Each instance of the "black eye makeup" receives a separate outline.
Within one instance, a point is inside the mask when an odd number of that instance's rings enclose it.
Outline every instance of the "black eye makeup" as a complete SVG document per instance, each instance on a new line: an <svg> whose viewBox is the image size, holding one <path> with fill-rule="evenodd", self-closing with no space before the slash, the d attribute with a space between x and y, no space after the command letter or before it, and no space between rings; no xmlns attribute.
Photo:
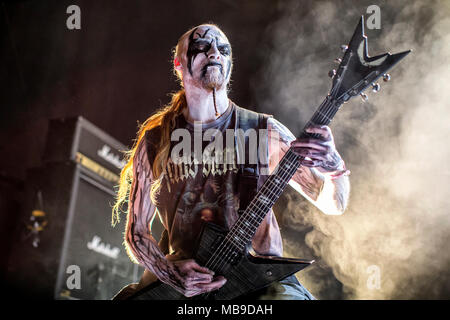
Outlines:
<svg viewBox="0 0 450 320"><path fill-rule="evenodd" d="M218 49L221 54L225 56L229 56L230 54L231 49L229 45L220 45L219 44Z"/></svg>
<svg viewBox="0 0 450 320"><path fill-rule="evenodd" d="M211 47L211 43L203 40L199 40L199 41L194 42L192 48L193 46L193 49L198 51L199 52L205 52L209 51Z"/></svg>
<svg viewBox="0 0 450 320"><path fill-rule="evenodd" d="M193 43L192 49L197 51L197 53L206 52L208 52L211 48L211 42L209 42L202 40L200 40ZM218 50L222 55L226 56L230 55L231 47L227 44L221 44L217 46Z"/></svg>
<svg viewBox="0 0 450 320"><path fill-rule="evenodd" d="M192 64L196 57L200 53L204 53L207 57L207 52L211 49L212 43L215 40L217 48L221 55L228 57L231 53L231 48L229 44L219 44L217 35L211 41L207 41L205 38L208 33L211 29L208 29L202 34L195 29L189 36L189 43L187 52L188 64L188 70L192 76ZM198 38L194 39L194 35L198 35Z"/></svg>

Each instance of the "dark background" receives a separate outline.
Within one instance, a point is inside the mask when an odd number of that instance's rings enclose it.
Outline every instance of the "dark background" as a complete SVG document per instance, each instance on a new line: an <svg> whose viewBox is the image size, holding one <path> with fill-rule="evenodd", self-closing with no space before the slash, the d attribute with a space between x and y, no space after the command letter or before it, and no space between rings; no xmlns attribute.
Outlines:
<svg viewBox="0 0 450 320"><path fill-rule="evenodd" d="M129 147L135 137L138 122L142 122L157 109L169 101L168 93L178 90L179 86L172 71L172 51L178 39L187 29L204 22L212 22L218 24L228 36L233 46L235 68L232 78L232 89L230 97L241 105L255 110L249 83L249 75L255 73L260 62L255 52L261 49L264 38L264 27L276 14L276 1L102 1L2 1L0 9L1 50L0 101L0 208L2 267L1 274L3 279L10 249L11 241L17 222L17 212L22 209L27 169L41 165L46 139L49 119L82 116ZM66 26L66 8L74 3L81 8L81 30L69 30Z"/></svg>
<svg viewBox="0 0 450 320"><path fill-rule="evenodd" d="M241 3L230 1L64 1L23 1L2 3L1 48L2 71L1 84L1 162L2 174L20 179L24 177L24 168L37 164L43 151L47 119L81 115L125 144L129 144L135 135L138 121L142 122L157 108L168 102L168 93L178 90L178 85L171 69L171 52L180 36L189 28L204 22L211 21L221 26L232 42L236 67L234 71L231 97L243 106L254 108L248 78L258 67L256 52L260 49L264 27L276 13L276 1L245 1ZM66 26L66 7L75 3L81 8L82 30L68 30Z"/></svg>
<svg viewBox="0 0 450 320"><path fill-rule="evenodd" d="M15 215L22 205L26 169L40 165L46 139L48 120L54 118L82 116L124 144L130 146L135 137L138 122L142 123L157 109L169 101L168 93L178 90L179 86L172 71L171 53L179 37L191 27L206 22L216 23L226 34L232 44L234 63L230 98L243 107L263 112L270 112L294 132L296 123L305 123L305 113L297 115L281 106L263 107L270 99L267 89L273 84L265 72L270 53L279 51L274 40L274 20L279 26L294 2L297 17L288 21L286 31L280 38L288 40L282 46L292 51L290 55L300 64L304 54L325 62L317 68L322 80L313 79L309 88L305 77L304 104L311 106L317 105L325 94L329 84L326 74L338 52L338 48L350 35L359 18L373 2L381 6L386 27L380 31L365 30L373 43L396 22L407 23L410 16L400 15L401 8L409 3L404 1L393 10L385 1L332 1L342 15L340 28L326 30L311 22L311 18L327 12L312 12L318 8L327 9L327 1L313 1L249 0L243 1L221 0L211 1L197 0L175 1L124 1L98 0L92 1L37 0L33 1L2 1L0 8L0 209L2 272L8 255L11 233L16 222ZM318 263L308 274L313 278L326 282L316 294L319 298L337 299L346 297L341 282L337 280L329 266L318 257ZM417 28L415 41L420 45L429 27L428 18L433 12L424 2L414 1L417 8L413 23ZM282 233L299 243L298 256L312 258L314 253L303 242L304 236L312 227L296 225L295 230L283 225L281 216ZM298 203L297 210L311 211L311 205L289 189L276 206L278 212L284 211L288 202ZM74 3L81 8L81 30L68 30L66 26L66 8ZM289 47L289 36L309 38L310 43L302 48ZM375 114L365 106L352 121L363 123ZM347 134L340 150L347 160L348 147L356 140ZM448 297L450 290L446 288L434 291L432 297ZM329 33L336 35L331 46L323 35ZM426 291L412 297L427 297ZM399 50L409 49L398 42ZM354 129L353 137L359 136L361 132Z"/></svg>

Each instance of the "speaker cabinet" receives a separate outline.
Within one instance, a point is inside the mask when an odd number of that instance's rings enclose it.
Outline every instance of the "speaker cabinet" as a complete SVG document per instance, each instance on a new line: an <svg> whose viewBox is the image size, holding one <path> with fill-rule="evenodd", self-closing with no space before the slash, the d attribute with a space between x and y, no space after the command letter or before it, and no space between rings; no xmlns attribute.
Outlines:
<svg viewBox="0 0 450 320"><path fill-rule="evenodd" d="M125 285L138 281L145 269L131 262L127 255L123 243L123 233L125 229L125 216L120 224L113 228L111 224L112 207L121 163L119 150L125 150L124 146L82 118L68 119L50 121L48 144L42 167L28 169L25 187L25 197L19 225L12 247L10 261L8 265L8 286L12 295L36 299L110 299Z"/></svg>

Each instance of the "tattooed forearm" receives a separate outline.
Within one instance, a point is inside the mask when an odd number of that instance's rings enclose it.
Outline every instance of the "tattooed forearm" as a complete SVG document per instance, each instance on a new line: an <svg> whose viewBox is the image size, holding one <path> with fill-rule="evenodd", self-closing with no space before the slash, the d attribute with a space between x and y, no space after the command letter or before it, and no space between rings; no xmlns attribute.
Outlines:
<svg viewBox="0 0 450 320"><path fill-rule="evenodd" d="M274 133L276 133L280 142L288 146L289 146L291 142L295 140L296 138L288 128L286 127L281 123L275 119L273 118L269 118L268 121L268 128L269 132ZM275 139L275 134L274 137Z"/></svg>
<svg viewBox="0 0 450 320"><path fill-rule="evenodd" d="M324 181L320 175L319 175L312 169L304 167L300 167L292 179L298 184L306 195L313 200L317 200L318 197L321 192L323 187Z"/></svg>
<svg viewBox="0 0 450 320"><path fill-rule="evenodd" d="M165 256L160 249L154 238L149 235L139 235L141 234L130 234L128 243L131 247L138 261L142 264L149 270L156 275L159 280L177 288L182 287L182 284L179 277L177 277L177 273L172 264Z"/></svg>
<svg viewBox="0 0 450 320"><path fill-rule="evenodd" d="M299 147L294 146L295 152L304 157L301 163L302 165L290 181L290 185L326 214L342 214L347 205L349 194L349 182L348 177L344 176L334 179L329 178L334 174L338 173L345 168L343 161L339 154L335 148L331 132L328 127L313 128L312 131L322 132L323 139L311 139L307 140L297 139L286 127L276 120L272 118L268 120L269 138L270 162L271 173L285 153L295 142Z"/></svg>
<svg viewBox="0 0 450 320"><path fill-rule="evenodd" d="M175 286L179 285L178 280L173 271L172 263L168 261L150 232L149 225L156 211L156 207L152 202L150 198L150 193L152 178L152 173L151 166L148 160L147 142L145 136L135 153L133 167L133 181L130 193L129 212L127 218L127 224L125 236L125 240L127 249L139 263L152 272L162 281Z"/></svg>
<svg viewBox="0 0 450 320"><path fill-rule="evenodd" d="M328 157L322 162L321 167L328 171L333 171L337 170L342 169L342 160L340 156L337 152L331 152Z"/></svg>
<svg viewBox="0 0 450 320"><path fill-rule="evenodd" d="M338 212L342 213L346 210L348 203L350 191L350 184L348 176L342 176L338 178L329 182L334 184L334 198Z"/></svg>

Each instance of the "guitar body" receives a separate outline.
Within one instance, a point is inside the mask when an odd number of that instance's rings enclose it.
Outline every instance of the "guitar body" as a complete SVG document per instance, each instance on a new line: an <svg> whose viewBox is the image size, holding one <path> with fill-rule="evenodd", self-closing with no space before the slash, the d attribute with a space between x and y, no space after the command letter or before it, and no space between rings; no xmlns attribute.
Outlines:
<svg viewBox="0 0 450 320"><path fill-rule="evenodd" d="M204 300L230 300L250 293L268 286L273 282L283 279L299 271L313 263L315 260L306 260L286 258L270 256L259 256L251 254L247 249L244 253L238 252L231 253L234 257L231 262L220 268L226 270L223 274L227 280L226 284L217 291L210 293L188 298L177 291L170 286L159 281L153 283L133 295L128 299L135 300L183 300L187 299ZM213 255L214 251L226 234L224 230L214 224L206 223L201 234L197 249L195 259L200 265L204 265L209 258Z"/></svg>

